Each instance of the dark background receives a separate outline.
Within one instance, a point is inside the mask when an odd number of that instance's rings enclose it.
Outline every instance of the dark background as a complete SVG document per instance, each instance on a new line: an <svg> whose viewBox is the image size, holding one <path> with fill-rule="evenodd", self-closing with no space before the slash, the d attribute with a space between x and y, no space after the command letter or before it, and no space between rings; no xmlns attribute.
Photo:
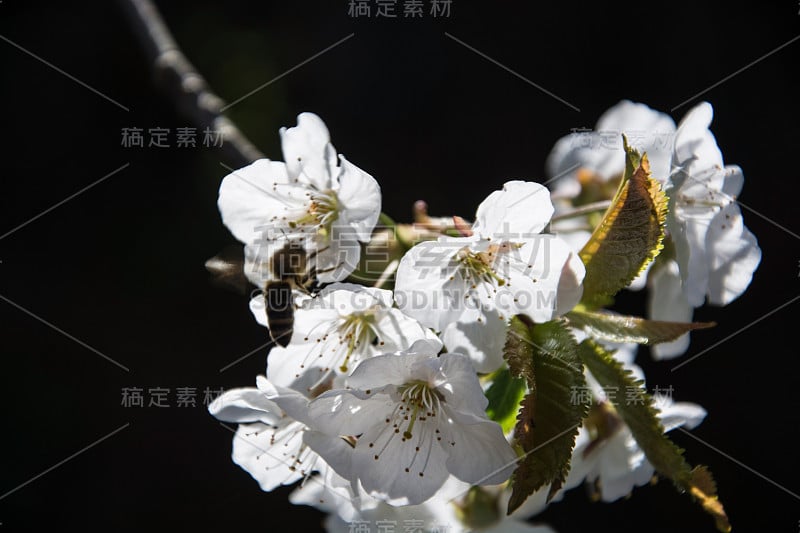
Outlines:
<svg viewBox="0 0 800 533"><path fill-rule="evenodd" d="M0 528L11 531L60 526L67 529L142 530L277 529L318 530L322 514L287 503L288 489L268 494L230 460L231 435L202 406L203 390L253 385L256 374L264 372L264 349L222 373L219 369L266 342L266 332L253 321L243 298L211 286L202 263L232 241L216 210L217 187L231 161L215 148L123 148L122 127L172 128L192 125L152 83L149 67L116 2L0 2L0 33L129 108L128 113L6 43L0 42L2 114L0 234L10 230L124 164L131 166L0 241L0 294L130 368L127 372L0 300L3 414L0 494L4 494L123 425L119 433L0 500ZM412 202L425 197L434 213L472 215L479 201L509 178L542 180L545 159L554 142L573 128L593 126L601 112L626 97L666 111L800 34L797 1L708 6L693 2L591 3L473 2L454 0L450 19L397 20L351 19L345 2L158 2L180 45L219 95L231 102L354 31L353 38L232 107L228 114L267 156L280 160L279 126L292 126L299 111L315 111L327 122L338 150L380 180L386 213L408 221ZM675 399L701 403L710 413L695 435L797 494L798 414L795 303L672 373L673 362L653 363L643 348L639 358L651 386L673 386ZM712 128L728 163L740 164L747 178L741 201L797 233L799 81L800 42L795 42L703 95L716 109ZM538 517L563 533L597 526L614 531L713 531L712 520L664 481L613 504L592 503L580 488ZM719 322L717 329L695 334L688 357L730 335L798 294L798 239L745 209L745 222L758 238L764 258L747 293L727 308L700 308L695 318ZM692 438L675 432L691 463L710 465L735 531L798 531L800 501ZM170 408L120 406L122 387L171 387ZM573 110L444 36L448 32L582 109ZM176 387L197 387L197 407L175 408ZM626 293L618 309L642 314L645 296ZM698 99L671 113L677 121Z"/></svg>

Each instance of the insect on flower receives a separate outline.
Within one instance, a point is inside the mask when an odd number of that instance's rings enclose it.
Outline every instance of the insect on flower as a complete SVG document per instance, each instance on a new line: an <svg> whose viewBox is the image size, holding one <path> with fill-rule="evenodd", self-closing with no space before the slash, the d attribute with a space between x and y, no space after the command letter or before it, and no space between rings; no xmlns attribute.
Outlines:
<svg viewBox="0 0 800 533"><path fill-rule="evenodd" d="M319 251L309 251L299 239L286 239L284 244L268 257L268 278L262 291L266 316L271 339L279 345L285 347L289 344L293 330L296 292L313 297L321 287L317 276L316 258ZM217 283L234 289L242 294L249 281L245 275L245 261L241 256L235 257L227 251L206 261L206 267L214 276Z"/></svg>

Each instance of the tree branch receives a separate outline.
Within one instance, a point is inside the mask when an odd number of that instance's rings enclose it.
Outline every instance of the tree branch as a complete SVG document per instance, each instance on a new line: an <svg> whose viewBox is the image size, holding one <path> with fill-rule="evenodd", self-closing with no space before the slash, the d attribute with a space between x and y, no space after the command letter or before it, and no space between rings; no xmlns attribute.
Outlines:
<svg viewBox="0 0 800 533"><path fill-rule="evenodd" d="M211 91L207 83L181 51L152 0L119 0L124 12L130 23L134 32L146 54L148 62L152 65L155 82L177 105L179 112L201 129L207 128L222 135L222 149L234 165L238 167L244 166L264 156L244 135L233 122L222 114L223 100Z"/></svg>

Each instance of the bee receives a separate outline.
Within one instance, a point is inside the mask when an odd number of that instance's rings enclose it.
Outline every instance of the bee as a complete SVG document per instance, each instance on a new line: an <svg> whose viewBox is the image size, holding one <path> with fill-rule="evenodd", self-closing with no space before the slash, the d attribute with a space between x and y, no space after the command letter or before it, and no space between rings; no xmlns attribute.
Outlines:
<svg viewBox="0 0 800 533"><path fill-rule="evenodd" d="M294 322L294 291L299 291L312 296L319 290L316 275L315 259L318 251L308 252L302 243L288 238L283 247L274 252L269 261L268 267L272 280L265 283L262 293L264 298L267 322L271 339L278 345L285 347L289 344L292 335ZM237 254L229 248L206 262L205 266L214 276L215 284L224 286L244 295L249 284L244 273L244 260L240 247Z"/></svg>
<svg viewBox="0 0 800 533"><path fill-rule="evenodd" d="M264 293L268 325L272 340L283 347L288 345L292 335L294 322L294 289L310 294L316 288L315 269L311 264L317 253L309 254L303 246L296 242L289 240L283 247L274 253L270 260L270 271L276 280L266 282Z"/></svg>

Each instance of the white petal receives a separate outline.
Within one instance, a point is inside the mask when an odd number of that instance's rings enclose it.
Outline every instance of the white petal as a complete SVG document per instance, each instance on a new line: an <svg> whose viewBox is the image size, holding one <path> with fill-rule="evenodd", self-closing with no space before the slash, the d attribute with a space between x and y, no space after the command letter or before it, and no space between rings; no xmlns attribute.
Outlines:
<svg viewBox="0 0 800 533"><path fill-rule="evenodd" d="M441 331L450 323L458 320L465 308L462 299L466 293L466 284L460 276L456 277L458 266L453 257L460 249L476 240L471 238L459 239L443 238L437 241L429 241L418 244L406 253L401 260L396 273L395 292L395 300L399 308L406 314L417 320L423 325Z"/></svg>
<svg viewBox="0 0 800 533"><path fill-rule="evenodd" d="M322 247L317 249L315 258L317 279L322 283L330 283L345 280L358 265L361 251L361 244L357 238L358 234L344 219L336 219L331 228L331 233Z"/></svg>
<svg viewBox="0 0 800 533"><path fill-rule="evenodd" d="M293 340L302 341L306 341L306 337L312 341L323 336L328 332L328 328L333 326L337 322L341 315L339 311L335 306L329 293L321 293L312 298L304 300L294 314L294 331L298 332L298 336L293 338Z"/></svg>
<svg viewBox="0 0 800 533"><path fill-rule="evenodd" d="M585 266L577 253L570 253L568 259L563 266L557 289L557 298L556 315L562 315L570 311L580 302L583 292L583 287L582 283L586 273Z"/></svg>
<svg viewBox="0 0 800 533"><path fill-rule="evenodd" d="M602 502L612 502L629 495L636 486L643 486L649 483L655 473L655 469L650 463L645 460L625 476L619 477L600 476L600 489Z"/></svg>
<svg viewBox="0 0 800 533"><path fill-rule="evenodd" d="M682 120L675 135L675 147L672 157L672 174L669 180L686 194L697 195L702 193L701 187L715 191L720 191L724 177L721 172L723 166L722 155L713 134L708 128L714 115L713 110L708 102L703 102L690 110ZM682 190L687 187L686 191Z"/></svg>
<svg viewBox="0 0 800 533"><path fill-rule="evenodd" d="M436 439L433 431L434 425L431 418L424 422L418 421L411 439L404 439L402 432L393 431L389 423L373 423L372 427L358 439L353 457L353 467L366 491L373 497L384 500L393 505L412 505L419 504L433 496L449 476L445 463L448 459L447 454Z"/></svg>
<svg viewBox="0 0 800 533"><path fill-rule="evenodd" d="M498 369L503 363L503 350L507 325L505 320L501 319L497 309L468 309L458 321L447 326L442 334L442 339L449 352L461 354L468 356L474 366L474 370L480 373L488 373Z"/></svg>
<svg viewBox="0 0 800 533"><path fill-rule="evenodd" d="M577 217L559 221L551 226L551 232L567 243L572 251L579 253L591 237L591 232L584 229L576 229L581 228L588 227L588 219L585 217Z"/></svg>
<svg viewBox="0 0 800 533"><path fill-rule="evenodd" d="M761 261L761 251L755 237L744 225L738 204L731 203L726 206L714 217L706 237L710 258L710 270L708 286L709 301L716 305L726 305L742 294L750 284L753 274Z"/></svg>
<svg viewBox="0 0 800 533"><path fill-rule="evenodd" d="M629 494L635 486L640 486L648 483L654 473L654 468L646 459L643 453L627 429L623 429L610 438L596 453L600 454L596 466L596 470L588 476L590 480L599 477L599 482L602 500L608 502L614 501Z"/></svg>
<svg viewBox="0 0 800 533"><path fill-rule="evenodd" d="M502 190L492 192L479 206L476 213L476 221L472 229L484 238L490 238L495 241L517 241L525 238L531 234L538 234L547 226L554 211L549 192L547 188L538 183L519 181L510 181L505 183Z"/></svg>
<svg viewBox="0 0 800 533"><path fill-rule="evenodd" d="M232 172L223 179L219 191L218 205L224 224L239 241L248 244L256 243L261 238L266 226L274 221L273 217L281 217L290 209L300 205L301 196L299 191L303 188L288 185L288 178L285 165L281 162L264 159L256 161L250 165Z"/></svg>
<svg viewBox="0 0 800 533"><path fill-rule="evenodd" d="M434 382L436 389L443 397L449 408L459 412L470 413L483 417L488 403L472 364L467 357L452 353L446 353L432 360L437 367L437 375Z"/></svg>
<svg viewBox="0 0 800 533"><path fill-rule="evenodd" d="M362 242L369 242L371 235L380 215L381 209L381 192L377 181L370 175L348 161L344 157L340 157L342 165L342 169L339 179L339 188L336 192L342 207L340 215L352 228L355 232L355 237Z"/></svg>
<svg viewBox="0 0 800 533"><path fill-rule="evenodd" d="M254 388L240 388L228 390L212 402L208 408L210 413L221 421L238 423L247 422L262 422L268 424L275 424L280 420L282 413L281 409L273 402L267 399L264 393Z"/></svg>
<svg viewBox="0 0 800 533"><path fill-rule="evenodd" d="M330 436L318 431L306 431L303 436L304 442L319 455L324 458L326 463L335 471L337 475L346 480L352 480L355 478L352 467L353 447L341 438L337 436Z"/></svg>
<svg viewBox="0 0 800 533"><path fill-rule="evenodd" d="M668 398L661 400L657 397L655 401L657 405L661 405L659 416L662 424L667 432L675 428L683 426L688 429L692 429L698 426L704 419L707 414L706 410L702 406L687 402L680 402L674 403Z"/></svg>
<svg viewBox="0 0 800 533"><path fill-rule="evenodd" d="M721 168L723 164L722 154L717 145L715 138L709 129L713 116L713 108L706 102L702 102L690 110L682 120L676 133L673 160L673 173L672 180L677 184L683 183L687 175L697 177L712 168Z"/></svg>
<svg viewBox="0 0 800 533"><path fill-rule="evenodd" d="M333 390L324 393L309 403L308 410L311 428L333 436L357 436L369 430L379 422L384 420L394 411L395 403L385 394L375 393L368 399L359 398L353 392L340 390Z"/></svg>
<svg viewBox="0 0 800 533"><path fill-rule="evenodd" d="M696 307L703 305L708 288L709 278L709 251L706 244L708 231L711 223L711 217L701 216L703 217L689 218L684 221L686 235L689 246L689 253L687 270L681 272L689 305Z"/></svg>
<svg viewBox="0 0 800 533"><path fill-rule="evenodd" d="M650 276L651 288L648 305L648 314L651 319L656 320L682 322L688 322L692 320L693 311L683 290L677 262L670 260L664 264L653 268ZM657 344L651 348L654 358L658 360L673 358L683 354L689 347L689 334L687 333L672 342Z"/></svg>
<svg viewBox="0 0 800 533"><path fill-rule="evenodd" d="M634 291L640 291L646 287L649 273L653 265L653 262L650 262L640 274L628 285L627 289Z"/></svg>
<svg viewBox="0 0 800 533"><path fill-rule="evenodd" d="M431 330L423 327L415 320L407 316L398 309L388 309L381 317L376 324L378 335L374 349L376 353L382 353L408 350L414 342L424 339L435 340L435 336Z"/></svg>
<svg viewBox="0 0 800 533"><path fill-rule="evenodd" d="M565 242L552 235L537 235L523 241L521 247L498 255L495 265L495 272L507 281L494 298L494 304L504 318L519 314L525 314L538 323L546 322L555 317L558 310L558 288L563 276L565 291L563 307L570 306L575 297L579 297L579 289L573 286L582 281L585 269L575 261L571 261L565 275L564 264L573 257L573 253Z"/></svg>
<svg viewBox="0 0 800 533"><path fill-rule="evenodd" d="M300 422L304 428L311 423L308 413L309 398L306 395L296 390L274 384L264 377L260 375L257 379L257 383L259 390L265 394L267 398L280 407L284 414L283 422L294 421Z"/></svg>
<svg viewBox="0 0 800 533"><path fill-rule="evenodd" d="M492 485L504 482L508 479L516 467L517 455L507 442L500 426L495 422L446 408L445 413L452 419L452 423L440 423L439 428L444 436L443 445L448 453L447 470L460 480L473 484Z"/></svg>
<svg viewBox="0 0 800 533"><path fill-rule="evenodd" d="M257 323L264 327L268 328L268 318L265 298L262 292L251 298L249 302L249 308Z"/></svg>
<svg viewBox="0 0 800 533"><path fill-rule="evenodd" d="M303 302L302 307L294 312L294 326L291 341L287 347L276 346L269 352L267 369L269 379L276 384L307 392L321 384L317 381L326 377L331 364L338 360L336 355L341 347L336 331L340 318L338 312L334 309L320 304L317 297ZM326 357L319 357L322 353Z"/></svg>
<svg viewBox="0 0 800 533"><path fill-rule="evenodd" d="M283 152L289 175L293 179L313 185L317 190L322 191L331 188L331 157L334 158L333 167L335 163L335 152L330 144L330 138L328 130L323 121L315 114L306 112L297 116L298 125L291 128L282 128L280 132Z"/></svg>
<svg viewBox="0 0 800 533"><path fill-rule="evenodd" d="M744 184L744 178L742 169L736 165L726 165L723 172L724 179L721 192L730 199L733 200L740 194Z"/></svg>
<svg viewBox="0 0 800 533"><path fill-rule="evenodd" d="M606 181L623 174L625 158L621 135L625 133L631 146L648 153L653 176L662 181L669 176L671 154L675 129L674 121L667 115L651 109L645 105L623 100L605 112L598 121L594 131L582 131L565 136L556 143L547 160L548 175L554 180L551 185L555 196L562 198L572 198L580 194L581 186L577 176L579 172L589 172L602 181Z"/></svg>
<svg viewBox="0 0 800 533"><path fill-rule="evenodd" d="M606 140L613 136L619 140L624 133L630 145L643 153L647 153L653 177L664 182L669 176L672 151L672 142L676 127L672 118L665 114L654 110L643 104L623 100L603 114L598 121L596 129ZM620 141L619 148L613 158L603 170L606 173L612 175L621 173L624 169L625 154Z"/></svg>
<svg viewBox="0 0 800 533"><path fill-rule="evenodd" d="M289 496L290 503L297 505L309 505L326 512L336 513L345 520L352 521L358 517L360 499L358 494L352 490L350 482L336 473L334 469L327 465L320 465L319 474L303 481ZM307 431L304 435L304 442L314 450L314 446L309 441L309 434L314 433Z"/></svg>
<svg viewBox="0 0 800 533"><path fill-rule="evenodd" d="M320 361L318 355L321 350L319 343L313 341L301 342L292 342L286 347L276 346L271 349L267 361L267 375L270 381L276 384L294 389L309 394L329 377L330 371L329 361Z"/></svg>
<svg viewBox="0 0 800 533"><path fill-rule="evenodd" d="M381 355L363 361L352 373L347 380L348 386L362 390L375 389L388 384L401 385L413 379L421 379L421 376L417 375L417 368L433 359L436 353L408 353L404 353ZM412 346L418 349L422 346L428 347L428 341L418 341ZM430 348L435 347L434 341L430 341Z"/></svg>
<svg viewBox="0 0 800 533"><path fill-rule="evenodd" d="M304 308L313 310L320 309L333 310L341 317L345 317L355 313L369 311L381 307L392 307L392 296L391 291L366 287L361 285L346 283L336 283L325 288L312 300L305 303Z"/></svg>
<svg viewBox="0 0 800 533"><path fill-rule="evenodd" d="M553 191L553 198L573 198L579 195L581 191L581 184L578 178L578 173L582 171L589 171L605 181L622 172L623 168L615 169L613 161L614 150L606 149L602 138L597 132L587 131L568 135L559 139L550 153L546 162L546 170L550 179L549 186Z"/></svg>
<svg viewBox="0 0 800 533"><path fill-rule="evenodd" d="M386 307L392 307L393 303L392 291L373 287L367 287L354 283L346 283L341 282L328 285L317 294L321 301L326 303L323 307L329 307L326 302L333 301L328 299L328 295L341 291L345 294L352 293L357 293L354 301L358 304L352 306L352 310L362 311L374 305L380 305ZM344 311L340 314L348 314L353 311Z"/></svg>
<svg viewBox="0 0 800 533"><path fill-rule="evenodd" d="M259 482L262 490L270 491L282 484L290 484L300 479L314 470L319 456L302 443L303 425L297 422L288 422L275 427L258 423L254 424L240 425L234 437L232 457L234 462L240 466Z"/></svg>

